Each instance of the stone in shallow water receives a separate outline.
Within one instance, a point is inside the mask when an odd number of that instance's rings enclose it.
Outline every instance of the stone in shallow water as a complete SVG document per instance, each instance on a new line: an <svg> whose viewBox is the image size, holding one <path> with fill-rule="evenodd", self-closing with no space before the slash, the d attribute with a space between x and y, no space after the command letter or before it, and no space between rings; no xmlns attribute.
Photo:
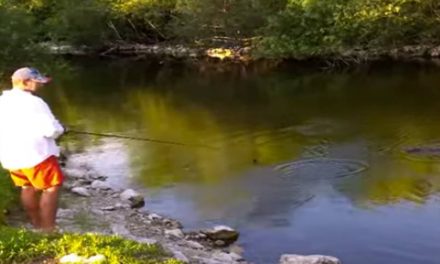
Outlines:
<svg viewBox="0 0 440 264"><path fill-rule="evenodd" d="M145 201L143 197L139 196L135 197L134 197L129 200L130 202L131 209L132 208L140 208L144 206L145 205Z"/></svg>
<svg viewBox="0 0 440 264"><path fill-rule="evenodd" d="M140 194L135 191L131 189L128 189L124 191L120 194L120 197L121 199L126 201L129 200L134 197L140 196Z"/></svg>
<svg viewBox="0 0 440 264"><path fill-rule="evenodd" d="M220 240L225 242L226 246L234 242L238 239L239 235L239 233L233 229L227 226L215 226L214 228L207 230L204 231L208 238L214 241Z"/></svg>
<svg viewBox="0 0 440 264"><path fill-rule="evenodd" d="M342 264L340 260L336 258L331 256L317 255L311 255L307 256L299 255L293 255L285 254L287 255L282 255L280 259L280 264Z"/></svg>
<svg viewBox="0 0 440 264"><path fill-rule="evenodd" d="M129 201L130 203L131 208L139 208L144 206L145 204L145 202L144 197L135 191L131 189L128 189L126 190L120 194L120 198L124 201Z"/></svg>

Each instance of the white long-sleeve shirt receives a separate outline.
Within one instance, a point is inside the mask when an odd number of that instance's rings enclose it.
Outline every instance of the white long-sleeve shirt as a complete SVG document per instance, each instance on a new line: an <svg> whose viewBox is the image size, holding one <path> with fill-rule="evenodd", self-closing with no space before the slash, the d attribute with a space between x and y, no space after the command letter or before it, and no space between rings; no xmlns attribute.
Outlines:
<svg viewBox="0 0 440 264"><path fill-rule="evenodd" d="M0 97L0 161L3 167L9 170L13 170L33 167L53 155L59 156L59 149L54 140L65 131L62 126L54 116L46 103L40 98L28 92L16 88L10 90L4 91Z"/></svg>

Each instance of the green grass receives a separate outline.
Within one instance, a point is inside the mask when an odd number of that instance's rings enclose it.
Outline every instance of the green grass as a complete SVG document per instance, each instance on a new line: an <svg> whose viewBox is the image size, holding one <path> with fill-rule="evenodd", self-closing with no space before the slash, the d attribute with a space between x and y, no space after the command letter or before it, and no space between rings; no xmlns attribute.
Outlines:
<svg viewBox="0 0 440 264"><path fill-rule="evenodd" d="M99 254L106 256L106 263L113 264L125 263L136 264L140 263L151 264L177 264L182 262L170 258L163 250L160 246L142 244L115 236L107 236L95 234L47 234L37 233L26 230L9 227L4 225L5 214L5 210L11 206L18 203L18 193L15 189L7 172L0 170L0 264L27 263L31 264L44 263L57 263L57 260L63 256L75 253L80 256L87 258Z"/></svg>
<svg viewBox="0 0 440 264"><path fill-rule="evenodd" d="M12 181L10 178L9 174L4 170L0 169L0 225L4 224L5 214L5 210L11 206L13 204L17 203L18 201L18 193L14 188Z"/></svg>
<svg viewBox="0 0 440 264"><path fill-rule="evenodd" d="M152 245L142 244L115 236L106 236L95 234L56 234L48 235L4 226L0 228L0 263L43 263L43 261L53 261L51 263L63 256L74 253L84 257L89 257L100 253L106 257L106 263L114 264L119 263L131 263L135 264L139 263L154 264L177 264L182 262L169 258L162 249L162 248L156 245Z"/></svg>

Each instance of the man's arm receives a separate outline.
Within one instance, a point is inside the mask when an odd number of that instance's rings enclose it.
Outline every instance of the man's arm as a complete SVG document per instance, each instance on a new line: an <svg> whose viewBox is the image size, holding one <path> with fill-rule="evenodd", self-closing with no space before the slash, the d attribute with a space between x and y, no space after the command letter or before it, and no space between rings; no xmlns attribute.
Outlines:
<svg viewBox="0 0 440 264"><path fill-rule="evenodd" d="M39 101L39 106L40 110L38 114L38 125L44 137L55 139L57 138L65 132L64 128L59 121L55 118L47 104L42 100Z"/></svg>

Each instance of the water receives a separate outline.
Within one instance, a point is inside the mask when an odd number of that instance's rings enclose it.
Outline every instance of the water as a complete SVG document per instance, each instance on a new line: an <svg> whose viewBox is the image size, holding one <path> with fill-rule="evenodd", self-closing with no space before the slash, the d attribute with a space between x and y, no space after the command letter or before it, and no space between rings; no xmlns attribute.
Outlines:
<svg viewBox="0 0 440 264"><path fill-rule="evenodd" d="M54 84L43 91L43 95L63 122L91 132L106 132L210 146L214 148L175 146L117 139L80 136L84 150L90 152L96 166L115 185L134 187L147 193L147 209L180 219L188 230L222 223L236 228L242 233L239 242L244 248L247 259L260 264L276 263L282 253L327 254L339 257L344 263L365 264L437 264L440 260L440 155L431 148L440 144L440 69L407 65L388 65L346 73L313 73L290 69L258 74L197 72L182 68L136 62L87 62L76 63L76 74L56 77Z"/></svg>

